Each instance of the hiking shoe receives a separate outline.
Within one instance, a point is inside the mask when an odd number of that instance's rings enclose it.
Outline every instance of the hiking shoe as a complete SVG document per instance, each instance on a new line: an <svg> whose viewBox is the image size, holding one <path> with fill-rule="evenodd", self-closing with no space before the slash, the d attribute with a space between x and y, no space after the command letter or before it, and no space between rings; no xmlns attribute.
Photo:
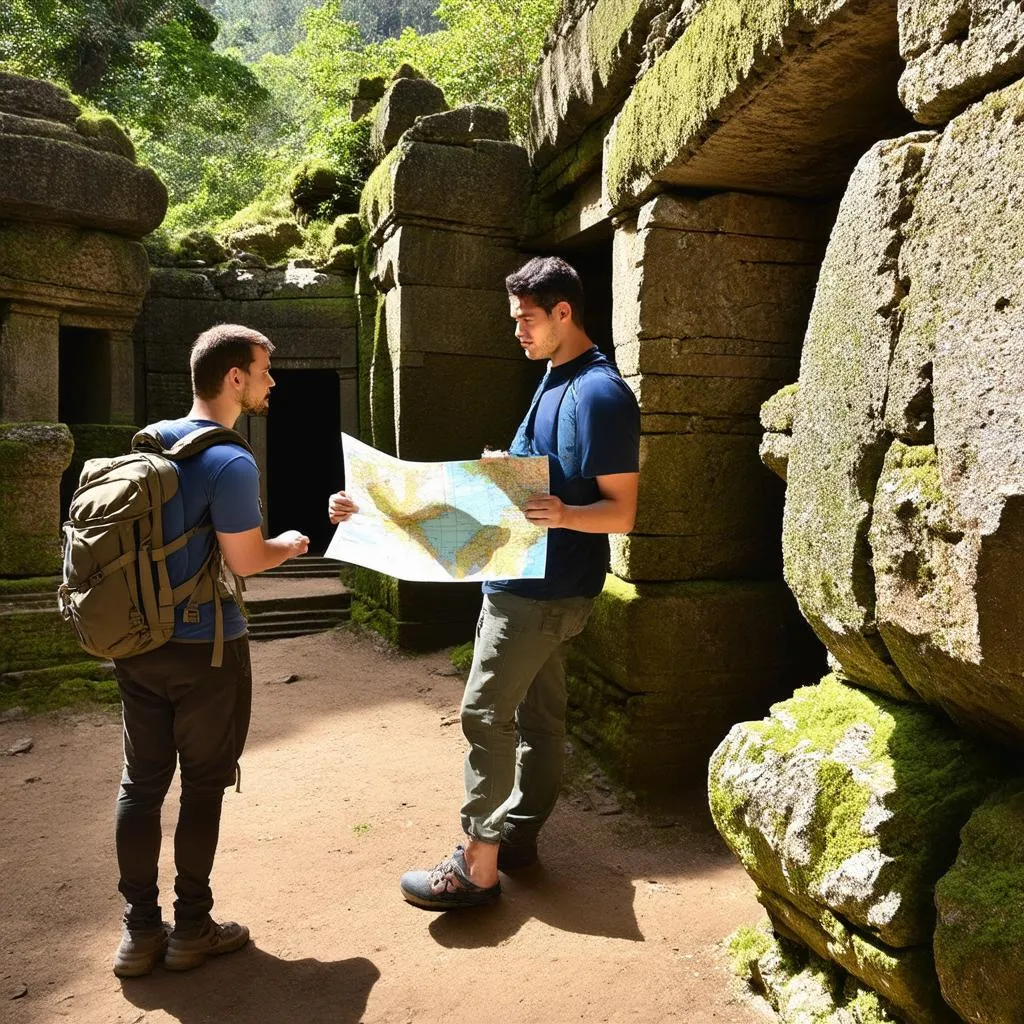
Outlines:
<svg viewBox="0 0 1024 1024"><path fill-rule="evenodd" d="M183 934L177 926L170 936L164 961L166 969L174 971L183 971L201 966L207 957L231 953L244 947L249 942L249 931L247 927L233 922L217 923L209 919L198 934Z"/></svg>
<svg viewBox="0 0 1024 1024"><path fill-rule="evenodd" d="M410 871L401 876L400 887L404 898L413 905L426 909L439 911L477 906L488 903L501 895L500 881L491 887L483 888L470 881L464 857L464 848L459 844L451 856L442 861L431 870Z"/></svg>
<svg viewBox="0 0 1024 1024"><path fill-rule="evenodd" d="M165 921L160 924L148 927L132 929L125 927L113 963L113 971L116 976L124 978L138 977L150 974L158 962L164 958L168 945L168 937L171 931L171 925Z"/></svg>
<svg viewBox="0 0 1024 1024"><path fill-rule="evenodd" d="M499 847L497 862L498 869L503 872L510 873L529 868L538 862L537 839L517 842L503 838Z"/></svg>

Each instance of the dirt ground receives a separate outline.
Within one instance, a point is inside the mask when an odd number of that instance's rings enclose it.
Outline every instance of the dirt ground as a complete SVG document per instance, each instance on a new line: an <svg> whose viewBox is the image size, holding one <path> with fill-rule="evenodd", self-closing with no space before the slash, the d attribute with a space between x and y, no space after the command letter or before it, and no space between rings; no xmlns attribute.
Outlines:
<svg viewBox="0 0 1024 1024"><path fill-rule="evenodd" d="M542 864L512 878L503 876L504 897L491 907L439 915L413 908L401 899L397 883L402 870L430 866L449 852L458 836L463 740L456 720L462 679L452 675L445 653L413 657L390 652L371 636L341 629L313 637L254 644L254 717L242 768L242 794L227 793L214 878L215 916L247 922L254 941L244 950L182 975L159 968L148 978L119 982L109 968L121 929L111 824L121 760L119 720L103 711L0 722L0 753L31 737L30 752L0 758L0 1019L21 1024L163 1024L327 1024L500 1021L534 1024L609 1022L752 1024L766 1020L760 1010L736 994L719 941L736 927L761 919L752 885L712 830L700 804L652 817L596 813L607 802L579 751L571 759L575 778L541 839ZM166 803L162 877L169 888L175 792Z"/></svg>

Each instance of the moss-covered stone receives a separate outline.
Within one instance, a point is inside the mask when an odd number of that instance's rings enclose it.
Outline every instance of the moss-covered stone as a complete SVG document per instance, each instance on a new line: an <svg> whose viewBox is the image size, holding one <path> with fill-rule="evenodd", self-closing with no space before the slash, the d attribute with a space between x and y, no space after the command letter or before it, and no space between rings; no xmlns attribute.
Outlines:
<svg viewBox="0 0 1024 1024"><path fill-rule="evenodd" d="M85 705L115 706L121 701L111 663L94 660L81 660L53 667L0 674L0 710L19 706L29 712L40 712Z"/></svg>
<svg viewBox="0 0 1024 1024"><path fill-rule="evenodd" d="M789 460L783 534L785 576L808 621L851 678L897 699L915 699L879 637L875 614L875 582L867 534L871 523L871 508L890 438L885 418L891 356L899 329L902 289L897 258L918 188L930 136L911 137L879 143L858 164L842 202L822 268L803 349Z"/></svg>
<svg viewBox="0 0 1024 1024"><path fill-rule="evenodd" d="M75 125L76 131L85 138L100 140L107 145L110 149L134 163L136 159L135 148L130 139L114 118L108 114L97 111L87 111L79 116Z"/></svg>
<svg viewBox="0 0 1024 1024"><path fill-rule="evenodd" d="M52 610L37 609L0 612L0 674L56 665L70 661L81 661L83 655L72 629L61 617L56 608L56 594L54 593Z"/></svg>
<svg viewBox="0 0 1024 1024"><path fill-rule="evenodd" d="M382 573L356 566L344 568L342 579L353 595L351 618L354 623L373 629L395 645L407 650L434 650L464 642L470 635L480 607L479 587L472 584L428 584L400 580Z"/></svg>
<svg viewBox="0 0 1024 1024"><path fill-rule="evenodd" d="M812 917L829 910L893 948L928 942L934 925L933 886L955 857L957 832L1005 769L996 753L962 738L943 720L924 707L899 704L828 676L817 686L798 689L792 698L772 707L769 719L736 725L712 757L709 772L710 803L717 828L759 884L781 896Z"/></svg>
<svg viewBox="0 0 1024 1024"><path fill-rule="evenodd" d="M939 880L935 891L938 919L934 942L936 965L944 997L964 1019L985 1024L1015 1024L1024 1019L1024 994L1020 982L1021 963L1024 959L1024 782L1018 779L992 796L976 810L962 831L960 847L954 867Z"/></svg>
<svg viewBox="0 0 1024 1024"><path fill-rule="evenodd" d="M777 176L783 171L787 194L826 194L846 180L849 160L877 136L878 122L894 128L908 119L889 98L899 65L889 5L856 3L846 0L707 0L698 10L682 36L639 81L622 108L608 144L604 175L611 206L617 210L644 200L663 182L781 191ZM863 135L852 120L839 113L847 102L863 111L864 89L878 105L872 131ZM829 113L817 121L793 116L804 105L814 109L822 93L829 95ZM686 165L696 158L706 160L703 170L691 180ZM864 69L857 90L850 89L850 68ZM787 163L787 156L805 150L815 155ZM717 160L707 155L724 136ZM769 89L776 79L780 82L776 96Z"/></svg>
<svg viewBox="0 0 1024 1024"><path fill-rule="evenodd" d="M760 422L765 431L783 433L790 433L792 430L795 412L795 402L799 389L799 381L784 386L763 403L760 410Z"/></svg>
<svg viewBox="0 0 1024 1024"><path fill-rule="evenodd" d="M73 442L67 427L61 424L37 423L0 423L0 574L11 576L35 576L56 571L60 566L59 519L59 487L61 475L72 458Z"/></svg>
<svg viewBox="0 0 1024 1024"><path fill-rule="evenodd" d="M228 243L232 248L253 253L271 262L282 260L292 247L300 247L303 243L303 234L299 226L292 220L283 219L267 224L259 224L237 230L229 236Z"/></svg>
<svg viewBox="0 0 1024 1024"><path fill-rule="evenodd" d="M291 171L289 185L289 192L297 219L303 224L314 218L326 219L358 210L362 183L350 172L337 167L322 159L311 158L304 161Z"/></svg>
<svg viewBox="0 0 1024 1024"><path fill-rule="evenodd" d="M759 890L758 899L768 912L776 933L806 946L819 959L815 967L832 992L836 1003L836 1017L828 1024L845 1024L863 1019L854 1014L866 1014L865 1022L898 1020L904 1024L960 1024L959 1019L942 1000L929 946L891 949L852 928L843 919L825 911L813 918L804 914L785 900L766 890ZM789 955L790 965L778 974L792 973L792 964L813 963L810 958L795 952ZM763 959L758 965L761 971L767 967ZM850 984L850 977L861 984ZM843 972L849 976L844 983Z"/></svg>

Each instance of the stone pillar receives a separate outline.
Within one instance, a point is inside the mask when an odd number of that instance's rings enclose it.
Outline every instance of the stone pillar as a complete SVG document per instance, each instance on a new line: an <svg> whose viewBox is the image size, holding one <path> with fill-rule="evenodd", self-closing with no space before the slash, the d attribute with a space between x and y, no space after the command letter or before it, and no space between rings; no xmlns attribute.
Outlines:
<svg viewBox="0 0 1024 1024"><path fill-rule="evenodd" d="M135 424L135 384L134 345L131 329L124 330L112 330L108 332L110 379L110 399L109 422L115 424Z"/></svg>
<svg viewBox="0 0 1024 1024"><path fill-rule="evenodd" d="M59 314L54 310L12 302L7 308L0 325L0 422L29 421L56 422L58 417Z"/></svg>
<svg viewBox="0 0 1024 1024"><path fill-rule="evenodd" d="M639 511L633 534L612 538L611 576L585 634L574 697L588 712L587 729L637 786L701 783L709 755L731 724L791 689L814 643L781 579L780 534L783 486L758 460L760 403L797 376L801 343L830 219L814 204L728 193L701 198L662 194L617 227L613 253L613 333L617 366L638 397L642 413Z"/></svg>
<svg viewBox="0 0 1024 1024"><path fill-rule="evenodd" d="M61 475L71 460L73 442L67 427L61 423L0 423L0 576L42 576L58 572L60 567L59 512L59 488Z"/></svg>
<svg viewBox="0 0 1024 1024"><path fill-rule="evenodd" d="M526 203L530 171L525 150L507 141L507 120L499 110L468 107L420 118L376 169L364 189L361 214L369 233L368 273L379 293L375 307L361 287L360 390L365 440L404 459L431 461L477 458L485 446L507 447L540 374L524 360L514 338L503 278L524 260L514 249ZM357 597L353 613L404 647L439 647L470 638L480 602L478 585L408 583L356 569L349 578ZM366 336L372 315L372 337Z"/></svg>

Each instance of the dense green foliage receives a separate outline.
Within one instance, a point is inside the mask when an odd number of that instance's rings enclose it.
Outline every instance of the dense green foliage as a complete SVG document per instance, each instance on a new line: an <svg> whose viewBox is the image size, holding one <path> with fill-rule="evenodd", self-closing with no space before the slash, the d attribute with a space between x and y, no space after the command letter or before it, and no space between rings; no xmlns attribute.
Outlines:
<svg viewBox="0 0 1024 1024"><path fill-rule="evenodd" d="M554 18L560 0L440 0L391 0L10 0L0 7L0 68L60 82L88 105L114 115L129 132L141 160L152 165L168 186L171 202L163 233L179 234L198 227L214 228L281 212L292 168L305 159L327 160L347 182L362 182L370 170L368 151L369 124L351 122L349 108L360 77L382 76L388 81L402 63L411 63L443 88L450 105L483 101L507 108L514 133L525 135L534 70L544 37Z"/></svg>

